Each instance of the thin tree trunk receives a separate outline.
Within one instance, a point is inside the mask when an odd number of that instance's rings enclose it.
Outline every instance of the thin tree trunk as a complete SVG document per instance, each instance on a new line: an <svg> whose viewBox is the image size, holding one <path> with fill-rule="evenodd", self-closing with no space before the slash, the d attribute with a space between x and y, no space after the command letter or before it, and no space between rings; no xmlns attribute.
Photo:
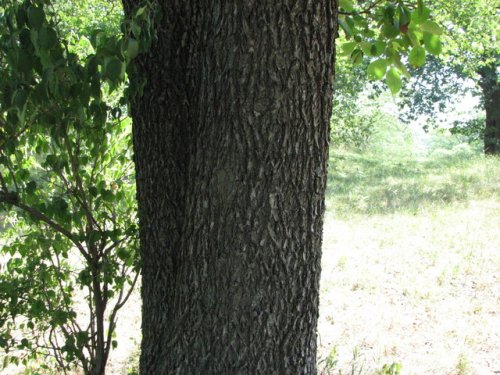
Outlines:
<svg viewBox="0 0 500 375"><path fill-rule="evenodd" d="M138 62L138 73L148 81L143 95L132 104L143 268L142 290L143 306L141 374L224 375L316 374L316 337L322 232L332 91L334 36L336 28L336 5L334 0L210 1L163 1L161 28L150 54Z"/></svg>
<svg viewBox="0 0 500 375"><path fill-rule="evenodd" d="M500 154L500 86L498 82L497 71L497 64L492 64L481 68L479 72L481 77L480 85L483 92L484 104L486 115L486 119L484 135L484 150L485 154L497 155Z"/></svg>

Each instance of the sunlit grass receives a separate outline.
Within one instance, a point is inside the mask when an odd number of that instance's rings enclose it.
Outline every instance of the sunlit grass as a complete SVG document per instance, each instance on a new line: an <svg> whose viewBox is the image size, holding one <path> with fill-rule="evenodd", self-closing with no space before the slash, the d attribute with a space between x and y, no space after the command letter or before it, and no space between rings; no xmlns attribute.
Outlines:
<svg viewBox="0 0 500 375"><path fill-rule="evenodd" d="M424 157L367 152L362 154L344 150L332 150L330 157L330 171L327 192L327 207L340 217L350 216L354 213L361 214L385 214L399 212L416 213L453 204L465 203L470 200L479 199L500 199L500 158L485 157L461 146L448 152L432 153Z"/></svg>
<svg viewBox="0 0 500 375"><path fill-rule="evenodd" d="M319 357L332 365L329 369L324 365L322 374L377 374L395 364L401 365L401 374L492 373L500 352L497 335L499 302L497 277L500 269L500 158L484 157L478 148L450 141L420 153L414 153L412 144L402 145L396 149L378 147L359 152L339 149L330 151L330 168L324 236L319 335Z"/></svg>

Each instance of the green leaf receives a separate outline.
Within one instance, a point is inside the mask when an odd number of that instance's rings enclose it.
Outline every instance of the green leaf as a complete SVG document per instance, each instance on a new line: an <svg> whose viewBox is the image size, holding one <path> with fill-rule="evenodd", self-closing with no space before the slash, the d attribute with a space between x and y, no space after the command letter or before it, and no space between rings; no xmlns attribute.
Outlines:
<svg viewBox="0 0 500 375"><path fill-rule="evenodd" d="M382 34L387 38L392 39L398 36L400 31L393 24L389 22L385 22L382 28Z"/></svg>
<svg viewBox="0 0 500 375"><path fill-rule="evenodd" d="M424 65L426 61L426 52L424 48L422 47L417 46L412 49L409 55L409 61L412 66L416 67L420 67Z"/></svg>
<svg viewBox="0 0 500 375"><path fill-rule="evenodd" d="M16 19L18 27L21 27L25 25L27 21L27 14L24 8L19 8L16 13Z"/></svg>
<svg viewBox="0 0 500 375"><path fill-rule="evenodd" d="M89 189L89 193L94 197L96 197L98 195L98 191L96 187L92 186Z"/></svg>
<svg viewBox="0 0 500 375"><path fill-rule="evenodd" d="M117 251L116 253L119 259L123 261L125 261L130 255L129 251L125 248L124 247L120 247Z"/></svg>
<svg viewBox="0 0 500 375"><path fill-rule="evenodd" d="M30 6L28 9L28 21L30 26L36 29L40 28L43 23L45 16L43 9L39 7L34 6Z"/></svg>
<svg viewBox="0 0 500 375"><path fill-rule="evenodd" d="M31 48L32 44L31 39L31 33L27 28L23 28L20 32L19 35L19 39L21 46L23 49L27 49Z"/></svg>
<svg viewBox="0 0 500 375"><path fill-rule="evenodd" d="M384 42L378 41L374 43L373 43L370 48L370 55L376 57L381 55L384 51L386 47L386 45Z"/></svg>
<svg viewBox="0 0 500 375"><path fill-rule="evenodd" d="M363 60L364 55L363 51L359 49L356 49L352 52L351 57L351 61L354 66L361 64L361 63Z"/></svg>
<svg viewBox="0 0 500 375"><path fill-rule="evenodd" d="M427 51L432 54L435 55L439 55L442 51L442 46L440 38L438 35L433 34L425 32L423 36L424 41L424 45Z"/></svg>
<svg viewBox="0 0 500 375"><path fill-rule="evenodd" d="M339 3L339 7L343 9L344 11L348 12L352 12L354 8L354 4L353 4L352 0L340 0Z"/></svg>
<svg viewBox="0 0 500 375"><path fill-rule="evenodd" d="M31 310L32 314L36 317L47 310L44 303L42 301L38 300L34 300L31 304Z"/></svg>
<svg viewBox="0 0 500 375"><path fill-rule="evenodd" d="M101 43L101 38L102 40L105 35L105 32L101 29L97 29L93 30L90 36L90 40L91 44L94 48L97 48Z"/></svg>
<svg viewBox="0 0 500 375"><path fill-rule="evenodd" d="M20 50L19 52L18 63L17 67L19 71L25 74L29 73L32 69L33 69L35 56L32 55L25 50Z"/></svg>
<svg viewBox="0 0 500 375"><path fill-rule="evenodd" d="M359 43L359 46L363 52L364 55L368 55L368 57L371 53L371 49L372 45L370 42L365 42L367 41Z"/></svg>
<svg viewBox="0 0 500 375"><path fill-rule="evenodd" d="M111 190L107 189L103 189L101 192L101 196L104 201L108 202L112 202L114 199L114 195Z"/></svg>
<svg viewBox="0 0 500 375"><path fill-rule="evenodd" d="M19 169L16 174L16 178L21 181L25 181L29 179L30 175L29 171L26 169Z"/></svg>
<svg viewBox="0 0 500 375"><path fill-rule="evenodd" d="M367 69L368 77L369 79L374 80L380 80L384 77L387 70L387 63L386 59L379 59L370 63Z"/></svg>
<svg viewBox="0 0 500 375"><path fill-rule="evenodd" d="M123 65L122 61L115 57L109 59L106 65L105 72L106 77L113 82L117 82L121 78L123 69Z"/></svg>
<svg viewBox="0 0 500 375"><path fill-rule="evenodd" d="M392 94L396 94L400 91L402 84L401 78L399 73L396 68L392 67L391 67L387 73L386 78L386 83L392 93Z"/></svg>
<svg viewBox="0 0 500 375"><path fill-rule="evenodd" d="M89 243L93 244L100 240L101 238L101 232L94 230L90 232L89 239Z"/></svg>
<svg viewBox="0 0 500 375"><path fill-rule="evenodd" d="M418 9L411 14L412 18L412 22L414 22L416 24L420 24L426 21L430 17L431 11L427 8L425 7L420 10L421 9Z"/></svg>
<svg viewBox="0 0 500 375"><path fill-rule="evenodd" d="M147 6L141 6L143 7L139 7L135 13L135 17L139 17L145 13L146 7Z"/></svg>
<svg viewBox="0 0 500 375"><path fill-rule="evenodd" d="M420 41L416 34L413 31L409 31L406 35L409 39L411 41L411 45L415 47L420 46Z"/></svg>
<svg viewBox="0 0 500 375"><path fill-rule="evenodd" d="M142 30L140 26L136 22L132 22L131 27L132 32L135 38L140 38L140 37Z"/></svg>
<svg viewBox="0 0 500 375"><path fill-rule="evenodd" d="M54 197L52 203L52 207L55 215L59 217L64 217L67 212L69 206L68 204L63 198L59 197Z"/></svg>
<svg viewBox="0 0 500 375"><path fill-rule="evenodd" d="M422 31L437 35L442 35L443 31L443 30L436 22L427 20L429 21L427 21L423 22L420 26L420 27Z"/></svg>
<svg viewBox="0 0 500 375"><path fill-rule="evenodd" d="M88 337L88 332L86 331L78 331L80 332L76 332L75 337L76 335L76 340L77 346L81 348L82 347L86 344L89 338Z"/></svg>
<svg viewBox="0 0 500 375"><path fill-rule="evenodd" d="M345 33L348 37L353 37L354 33L352 29L343 17L339 17L338 22L340 26L341 26Z"/></svg>
<svg viewBox="0 0 500 375"><path fill-rule="evenodd" d="M357 44L356 42L346 42L348 43L343 43L341 47L343 52L347 55L350 55L353 51Z"/></svg>
<svg viewBox="0 0 500 375"><path fill-rule="evenodd" d="M40 29L39 36L39 43L40 47L45 49L49 49L53 47L57 44L57 36L56 31L52 28L47 27L43 27Z"/></svg>
<svg viewBox="0 0 500 375"><path fill-rule="evenodd" d="M411 13L410 13L409 9L402 5L398 7L399 25L401 26L399 27L407 25L411 22L410 21Z"/></svg>
<svg viewBox="0 0 500 375"><path fill-rule="evenodd" d="M132 60L133 59L139 54L139 43L136 39L130 38L127 42L127 55L128 59Z"/></svg>
<svg viewBox="0 0 500 375"><path fill-rule="evenodd" d="M417 7L418 9L422 9L424 7L423 0L417 0Z"/></svg>
<svg viewBox="0 0 500 375"><path fill-rule="evenodd" d="M18 108L18 110L22 111L23 110L28 98L29 94L30 93L26 90L22 89L17 89L19 90L16 90L13 96L13 102L12 104Z"/></svg>

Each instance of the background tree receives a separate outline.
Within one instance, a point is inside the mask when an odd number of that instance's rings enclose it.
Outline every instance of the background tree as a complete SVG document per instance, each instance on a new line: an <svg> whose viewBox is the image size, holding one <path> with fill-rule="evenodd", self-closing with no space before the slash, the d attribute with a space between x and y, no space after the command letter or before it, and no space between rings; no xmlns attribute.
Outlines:
<svg viewBox="0 0 500 375"><path fill-rule="evenodd" d="M361 147L366 145L374 131L374 123L384 116L377 107L380 103L374 99L383 94L387 86L394 95L403 87L402 77L410 78L410 71L417 69L425 69L431 71L427 66L426 61L434 62L442 49L440 37L442 30L430 17L430 11L422 1L393 3L382 1L371 2L343 0L340 4L340 23L342 31L337 42L337 52L340 57L336 62L336 76L332 123L332 142L337 145ZM409 91L413 95L419 95L418 92Z"/></svg>
<svg viewBox="0 0 500 375"><path fill-rule="evenodd" d="M480 119L475 119L471 121L460 121L455 124L453 131L476 137L480 136L483 140L485 154L497 154L500 150L500 90L498 82L499 45L497 40L498 22L498 9L493 2L484 0L460 1L443 1L435 1L435 11L438 22L445 26L443 35L444 47L441 59L433 59L425 66L412 71L412 78L403 93L403 104L406 108L405 117L410 120L424 114L434 119L436 107L442 109L452 100L456 100L458 94L473 90L481 97L480 103L486 114L482 124ZM474 81L475 87L467 87L466 80Z"/></svg>

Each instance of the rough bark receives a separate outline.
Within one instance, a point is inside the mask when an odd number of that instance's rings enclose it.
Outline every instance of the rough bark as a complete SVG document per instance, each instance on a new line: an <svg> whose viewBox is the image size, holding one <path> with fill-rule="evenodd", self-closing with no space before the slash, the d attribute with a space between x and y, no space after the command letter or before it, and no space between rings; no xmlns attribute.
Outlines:
<svg viewBox="0 0 500 375"><path fill-rule="evenodd" d="M331 108L336 4L334 0L210 1L161 1L163 18L150 54L138 62L138 73L147 79L144 95L133 102L134 141L141 234L143 319L142 334L141 374L224 375L316 374L316 337L324 197L327 168L329 120Z"/></svg>
<svg viewBox="0 0 500 375"><path fill-rule="evenodd" d="M497 64L491 64L481 68L479 72L481 78L479 83L483 93L484 108L486 113L486 120L484 134L484 150L485 154L496 155L500 154L500 86L498 82L497 71Z"/></svg>

